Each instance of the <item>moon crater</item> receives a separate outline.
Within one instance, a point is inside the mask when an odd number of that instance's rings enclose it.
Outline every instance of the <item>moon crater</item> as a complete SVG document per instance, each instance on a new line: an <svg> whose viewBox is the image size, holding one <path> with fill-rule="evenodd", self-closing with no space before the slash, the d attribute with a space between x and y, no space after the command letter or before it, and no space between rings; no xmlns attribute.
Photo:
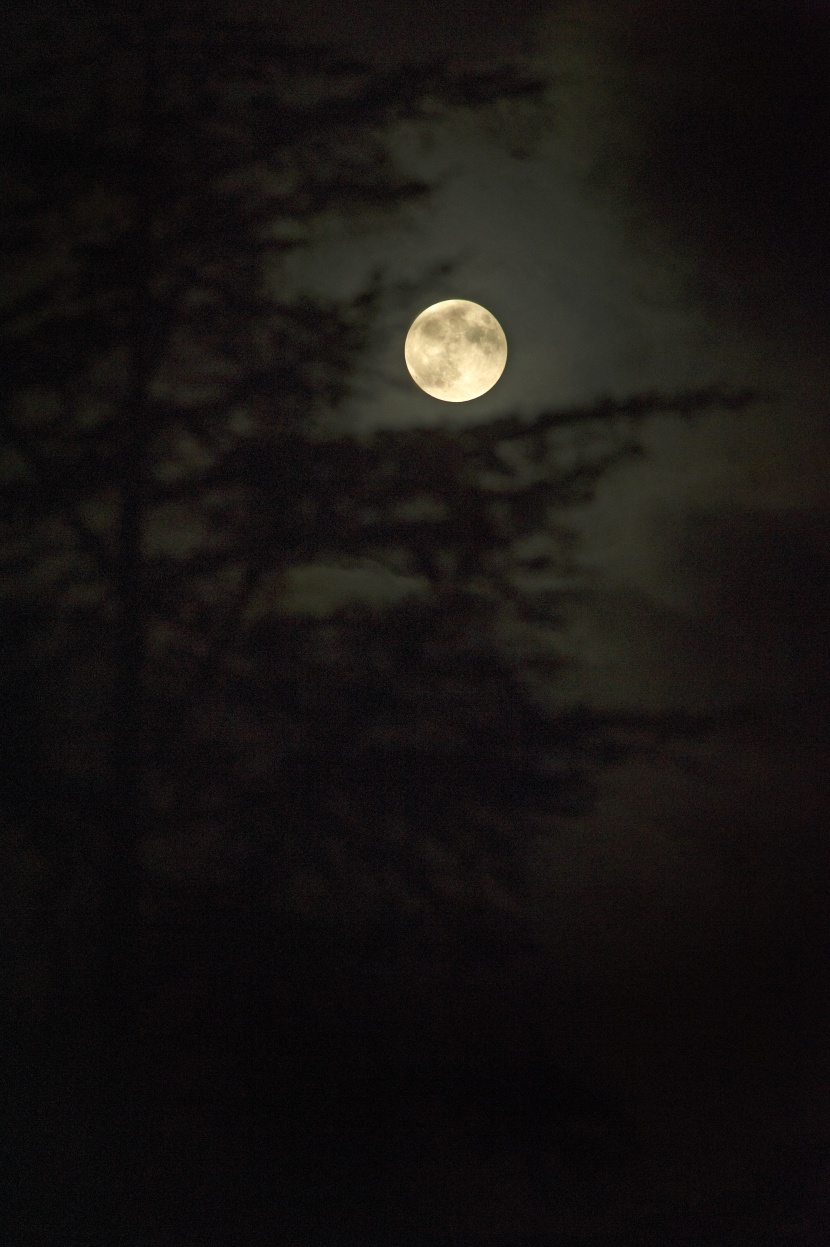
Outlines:
<svg viewBox="0 0 830 1247"><path fill-rule="evenodd" d="M469 300L453 299L434 304L422 311L410 327L405 344L405 358L408 370L419 387L432 396L444 401L457 402L468 401L489 391L496 383L504 370L507 354L506 338L500 324L487 309Z"/></svg>

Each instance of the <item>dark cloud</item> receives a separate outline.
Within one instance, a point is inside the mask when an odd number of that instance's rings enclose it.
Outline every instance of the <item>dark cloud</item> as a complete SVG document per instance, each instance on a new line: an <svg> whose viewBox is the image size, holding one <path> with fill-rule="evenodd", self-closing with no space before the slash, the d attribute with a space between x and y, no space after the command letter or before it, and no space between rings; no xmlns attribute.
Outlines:
<svg viewBox="0 0 830 1247"><path fill-rule="evenodd" d="M756 682L771 695L776 682L789 692L803 715L826 712L830 707L830 651L827 644L830 616L827 588L830 583L830 515L825 511L784 510L697 517L692 521L678 564L693 577L698 587L701 613L708 621L722 620L739 635L747 670L754 670Z"/></svg>
<svg viewBox="0 0 830 1247"><path fill-rule="evenodd" d="M300 0L282 0L280 15L287 28L304 37L344 42L385 63L417 57L442 57L461 64L478 63L482 60L503 59L528 48L537 20L551 7L542 0L517 0L509 6L494 0L430 0L417 4L389 3L385 0L342 0L332 5L308 4Z"/></svg>
<svg viewBox="0 0 830 1247"><path fill-rule="evenodd" d="M739 6L714 0L689 8L658 2L630 6L629 20L617 27L625 56L641 72L640 104L650 136L636 182L658 213L671 219L697 250L704 268L724 268L738 285L748 267L761 267L800 296L816 301L828 291L828 259L825 206L830 188L830 102L827 85L830 62L830 24L815 6L766 3Z"/></svg>

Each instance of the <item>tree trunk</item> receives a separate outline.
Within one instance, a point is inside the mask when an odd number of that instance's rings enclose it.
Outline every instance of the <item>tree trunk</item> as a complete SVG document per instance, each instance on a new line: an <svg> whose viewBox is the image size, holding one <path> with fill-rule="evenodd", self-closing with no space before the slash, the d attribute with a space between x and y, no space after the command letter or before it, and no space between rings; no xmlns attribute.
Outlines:
<svg viewBox="0 0 830 1247"><path fill-rule="evenodd" d="M116 616L114 623L114 677L112 695L112 731L109 778L111 825L106 829L102 878L100 936L103 1017L111 1041L117 1044L131 1033L130 1005L136 956L137 888L139 873L138 846L142 830L143 687L146 652L147 607L144 583L143 541L149 449L152 441L151 390L165 336L151 289L154 262L152 230L155 204L160 192L153 175L153 155L158 32L145 17L141 50L145 82L141 107L142 138L136 145L136 161L142 176L136 203L137 217L130 241L134 267L131 285L128 336L130 359L120 417L118 465L120 504L113 584Z"/></svg>

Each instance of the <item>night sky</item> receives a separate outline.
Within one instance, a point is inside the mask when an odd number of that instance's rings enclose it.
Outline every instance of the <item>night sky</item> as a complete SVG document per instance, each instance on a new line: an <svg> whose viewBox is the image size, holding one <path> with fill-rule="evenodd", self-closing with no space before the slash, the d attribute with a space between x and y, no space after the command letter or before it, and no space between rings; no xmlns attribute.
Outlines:
<svg viewBox="0 0 830 1247"><path fill-rule="evenodd" d="M377 265L394 281L425 284L381 305L350 397L326 414L331 426L350 432L446 427L637 394L720 386L758 392L746 409L648 417L640 431L646 454L614 466L570 517L578 536L579 592L553 642L573 660L548 692L552 702L647 714L683 710L709 719L707 734L603 772L595 804L537 850L530 945L465 960L451 950L394 962L368 954L316 975L310 950L307 999L295 977L284 990L286 1026L296 1048L310 1052L293 1105L299 1142L282 1179L269 1151L291 1139L237 1109L264 1069L262 1121L279 1114L265 1022L244 1072L217 1056L217 1102L205 1140L183 1136L194 1157L171 1179L163 1158L107 1196L114 1228L86 1232L76 1197L50 1195L40 1220L33 1199L12 1221L14 1247L77 1243L386 1245L820 1247L830 1224L830 1078L827 992L830 552L830 301L830 20L819 0L675 3L671 0L364 3L283 2L286 29L300 39L335 41L384 69L428 50L466 69L518 58L551 79L545 96L393 127L391 143L405 170L440 184L433 194L363 229L333 213L275 277L282 289L336 298L354 295ZM500 320L509 342L507 369L493 391L469 404L442 404L414 389L403 363L403 336L422 307L451 296L479 301ZM413 584L368 561L353 569L306 566L291 571L287 598L297 615L319 619L344 602L397 600ZM72 758L85 701L68 676L40 735ZM184 849L148 839L149 868L186 883L216 846L208 837ZM43 1149L14 1171L26 1191L55 1182L75 1126L55 1126L58 1158ZM249 973L240 1015L253 1033L280 975L267 965ZM217 942L217 974L230 1015L237 962Z"/></svg>

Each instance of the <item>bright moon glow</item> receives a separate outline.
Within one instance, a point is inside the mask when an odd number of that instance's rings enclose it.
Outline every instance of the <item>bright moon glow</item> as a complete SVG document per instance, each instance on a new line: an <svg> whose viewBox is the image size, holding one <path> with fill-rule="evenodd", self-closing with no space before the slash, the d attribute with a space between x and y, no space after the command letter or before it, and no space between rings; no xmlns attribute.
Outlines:
<svg viewBox="0 0 830 1247"><path fill-rule="evenodd" d="M479 397L494 386L504 370L507 354L507 345L504 332L495 317L483 307L469 300L453 299L436 303L422 311L410 327L405 344L405 358L408 370L418 386L433 397L450 402L463 402Z"/></svg>

